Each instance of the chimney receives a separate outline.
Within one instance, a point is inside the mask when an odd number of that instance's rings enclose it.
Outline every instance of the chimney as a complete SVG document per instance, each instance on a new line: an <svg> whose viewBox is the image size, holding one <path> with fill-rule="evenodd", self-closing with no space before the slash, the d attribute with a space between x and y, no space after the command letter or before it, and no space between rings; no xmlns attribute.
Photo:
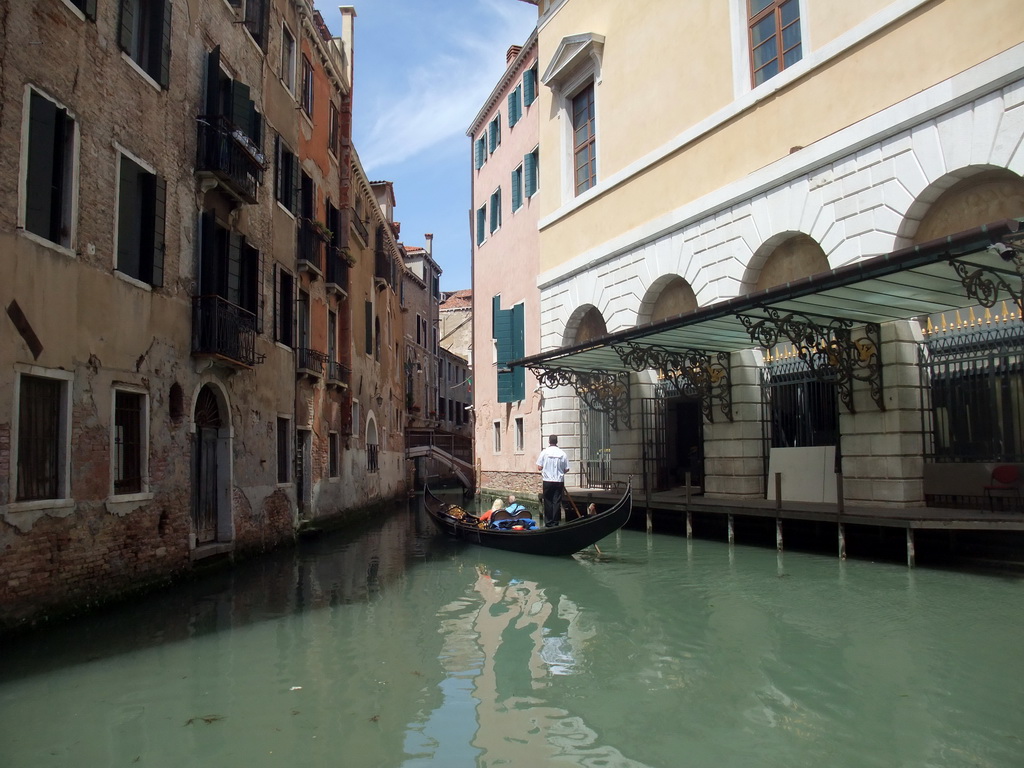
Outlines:
<svg viewBox="0 0 1024 768"><path fill-rule="evenodd" d="M432 247L433 233L427 233L424 235L426 243L426 249L427 255L432 257Z"/></svg>
<svg viewBox="0 0 1024 768"><path fill-rule="evenodd" d="M347 66L350 86L354 85L354 21L356 17L356 11L354 6L349 5L347 6L339 6L339 10L342 15L342 28L341 37L344 50L347 57Z"/></svg>
<svg viewBox="0 0 1024 768"><path fill-rule="evenodd" d="M517 45L513 45L508 48L506 55L506 66L509 66L522 50L522 46Z"/></svg>

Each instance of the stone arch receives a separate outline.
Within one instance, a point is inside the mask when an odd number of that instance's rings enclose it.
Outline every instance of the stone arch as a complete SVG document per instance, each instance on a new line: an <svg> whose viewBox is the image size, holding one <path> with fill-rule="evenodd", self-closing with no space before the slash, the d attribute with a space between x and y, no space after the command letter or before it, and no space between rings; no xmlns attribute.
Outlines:
<svg viewBox="0 0 1024 768"><path fill-rule="evenodd" d="M213 380L200 384L193 398L191 416L192 446L192 502L191 519L195 546L233 540L234 529L232 511L232 434L229 404L227 394L219 381Z"/></svg>
<svg viewBox="0 0 1024 768"><path fill-rule="evenodd" d="M607 334L607 326L604 318L598 307L588 304L577 308L571 315L566 324L565 335L562 345L571 345L580 344L598 338Z"/></svg>
<svg viewBox="0 0 1024 768"><path fill-rule="evenodd" d="M650 285L638 311L637 324L652 323L698 309L698 304L695 293L689 282L678 274L662 275Z"/></svg>
<svg viewBox="0 0 1024 768"><path fill-rule="evenodd" d="M900 231L909 244L920 244L999 220L1024 216L1024 180L1014 172L1001 168L975 166L946 176L930 185L918 198L908 211Z"/></svg>
<svg viewBox="0 0 1024 768"><path fill-rule="evenodd" d="M771 237L755 252L748 265L742 282L744 286L749 286L747 293L752 293L778 286L816 274L828 271L830 267L827 256L816 240L801 232L786 232Z"/></svg>

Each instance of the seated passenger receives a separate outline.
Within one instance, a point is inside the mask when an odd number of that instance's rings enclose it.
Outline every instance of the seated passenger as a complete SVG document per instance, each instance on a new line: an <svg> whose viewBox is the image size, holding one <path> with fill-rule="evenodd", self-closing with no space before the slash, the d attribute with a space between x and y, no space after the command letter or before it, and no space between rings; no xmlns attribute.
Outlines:
<svg viewBox="0 0 1024 768"><path fill-rule="evenodd" d="M527 509L522 505L517 502L515 495L510 495L508 498L508 502L505 508L512 514L517 514Z"/></svg>
<svg viewBox="0 0 1024 768"><path fill-rule="evenodd" d="M505 504L501 498L495 498L489 510L485 511L480 517L481 522L489 522L492 516L495 512L505 510Z"/></svg>

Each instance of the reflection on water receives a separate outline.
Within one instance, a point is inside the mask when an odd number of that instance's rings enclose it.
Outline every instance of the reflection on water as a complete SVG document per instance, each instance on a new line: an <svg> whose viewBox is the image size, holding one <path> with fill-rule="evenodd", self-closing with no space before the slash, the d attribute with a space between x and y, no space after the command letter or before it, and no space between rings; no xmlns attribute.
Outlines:
<svg viewBox="0 0 1024 768"><path fill-rule="evenodd" d="M493 551L440 539L420 511L397 510L357 534L334 535L66 624L0 644L0 767L47 766L544 766L1019 766L1024 764L1024 671L1022 583L1014 579L856 562L622 531L574 558L542 558Z"/></svg>

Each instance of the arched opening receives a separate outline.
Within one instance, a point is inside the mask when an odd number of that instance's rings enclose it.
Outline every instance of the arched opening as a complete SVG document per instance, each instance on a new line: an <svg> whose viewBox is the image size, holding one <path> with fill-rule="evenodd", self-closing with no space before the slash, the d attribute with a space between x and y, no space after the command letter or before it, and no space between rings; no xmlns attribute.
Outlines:
<svg viewBox="0 0 1024 768"><path fill-rule="evenodd" d="M754 286L754 292L764 290L830 270L827 257L820 245L812 238L802 233L798 233L788 237L773 247L764 259Z"/></svg>
<svg viewBox="0 0 1024 768"><path fill-rule="evenodd" d="M367 463L367 471L371 472L375 472L379 471L379 450L378 433L376 420L372 414L367 417L366 429Z"/></svg>
<svg viewBox="0 0 1024 768"><path fill-rule="evenodd" d="M698 305L694 291L686 280L678 276L673 276L664 286L658 294L650 313L649 322L655 323L696 309Z"/></svg>
<svg viewBox="0 0 1024 768"><path fill-rule="evenodd" d="M1003 219L1024 216L1024 179L1005 169L987 169L956 182L940 195L929 207L919 224L913 239L915 245Z"/></svg>
<svg viewBox="0 0 1024 768"><path fill-rule="evenodd" d="M205 384L199 392L195 401L193 415L194 432L193 447L193 498L192 521L197 545L230 538L230 502L229 485L230 439L221 399L214 387Z"/></svg>
<svg viewBox="0 0 1024 768"><path fill-rule="evenodd" d="M607 335L607 329L605 321L599 310L595 307L588 308L580 319L575 331L573 343L577 344L584 343L603 336Z"/></svg>

